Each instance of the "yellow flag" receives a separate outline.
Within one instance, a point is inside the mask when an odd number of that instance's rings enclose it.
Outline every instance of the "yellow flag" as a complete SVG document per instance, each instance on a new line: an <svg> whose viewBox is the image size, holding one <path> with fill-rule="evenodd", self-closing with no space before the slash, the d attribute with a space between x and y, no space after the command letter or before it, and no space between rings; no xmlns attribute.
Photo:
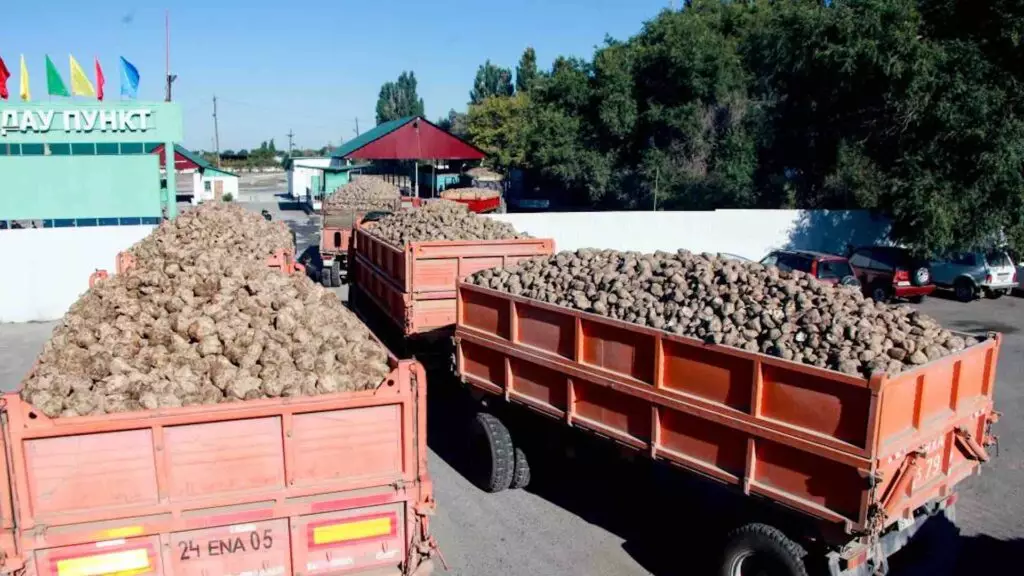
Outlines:
<svg viewBox="0 0 1024 576"><path fill-rule="evenodd" d="M27 66L23 55L21 55L20 64L20 96L23 101L29 101L31 97L29 85L29 79Z"/></svg>
<svg viewBox="0 0 1024 576"><path fill-rule="evenodd" d="M71 90L74 95L95 97L95 90L93 85L84 71L72 55L69 54L71 75Z"/></svg>

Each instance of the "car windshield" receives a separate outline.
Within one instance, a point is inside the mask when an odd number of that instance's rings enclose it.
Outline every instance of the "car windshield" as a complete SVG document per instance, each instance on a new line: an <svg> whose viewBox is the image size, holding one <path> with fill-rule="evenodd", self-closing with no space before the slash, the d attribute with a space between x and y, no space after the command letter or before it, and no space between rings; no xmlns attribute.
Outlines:
<svg viewBox="0 0 1024 576"><path fill-rule="evenodd" d="M985 254L988 265L994 267L998 267L1011 266L1012 264L1008 256L1005 251L992 251Z"/></svg>
<svg viewBox="0 0 1024 576"><path fill-rule="evenodd" d="M825 260L818 263L818 279L836 279L841 280L849 276L853 276L852 270L848 262L844 260Z"/></svg>

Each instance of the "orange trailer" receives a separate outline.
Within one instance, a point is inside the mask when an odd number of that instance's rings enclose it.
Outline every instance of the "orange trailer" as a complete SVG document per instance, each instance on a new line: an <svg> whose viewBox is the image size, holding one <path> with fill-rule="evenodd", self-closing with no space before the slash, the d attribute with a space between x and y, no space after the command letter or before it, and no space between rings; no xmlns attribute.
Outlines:
<svg viewBox="0 0 1024 576"><path fill-rule="evenodd" d="M460 279L484 269L509 266L526 259L550 255L555 250L552 239L531 239L412 242L403 247L395 246L375 236L360 222L354 228L355 243L352 249L350 276L350 301L362 308L371 305L382 312L403 337L426 335L453 328L456 315L456 285Z"/></svg>
<svg viewBox="0 0 1024 576"><path fill-rule="evenodd" d="M739 350L467 284L458 284L457 371L477 396L500 397L678 466L734 487L741 493L771 501L813 523L817 537L827 544L824 558L833 574L884 574L887 557L901 547L929 516L951 510L957 483L974 474L989 457L985 448L994 442L989 426L998 419L992 403L1000 336L994 335L963 351L896 375L877 374L868 379ZM722 572L731 575L749 555L753 541L791 542L791 537L769 523L740 529L727 547ZM496 491L513 485L523 454L507 448L495 451L493 446L487 487ZM498 418L486 413L476 419L491 438L515 440Z"/></svg>
<svg viewBox="0 0 1024 576"><path fill-rule="evenodd" d="M343 267L347 268L347 262L354 226L357 222L361 222L370 211L350 210L332 213L322 210L321 215L320 253L322 265L320 277L322 284L326 287L336 287L342 285L340 272ZM415 207L418 203L406 203L403 198L397 198L389 210L396 211L405 207ZM388 212L383 209L376 212Z"/></svg>
<svg viewBox="0 0 1024 576"><path fill-rule="evenodd" d="M393 372L375 390L310 397L270 399L99 416L48 419L12 393L3 397L4 493L0 495L0 574L79 576L107 574L199 575L430 574L436 547L427 522L435 507L426 466L425 377L422 366L414 361L392 361Z"/></svg>

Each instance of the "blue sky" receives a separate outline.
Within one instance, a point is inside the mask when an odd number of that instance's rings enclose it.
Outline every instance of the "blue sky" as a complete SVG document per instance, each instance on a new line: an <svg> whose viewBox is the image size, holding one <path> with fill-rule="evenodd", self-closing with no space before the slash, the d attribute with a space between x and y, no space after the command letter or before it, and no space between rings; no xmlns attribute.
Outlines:
<svg viewBox="0 0 1024 576"><path fill-rule="evenodd" d="M44 55L49 54L68 81L67 55L70 51L91 75L94 57L99 57L106 77L108 98L117 98L119 77L118 57L123 55L141 71L140 99L162 100L164 69L164 12L171 9L171 68L180 78L174 83L174 98L182 107L185 118L185 144L192 148L213 148L212 96L217 94L221 149L257 147L260 141L274 138L278 148L286 147L288 130L294 130L296 146L316 147L354 137L356 117L363 131L374 124L376 98L382 83L395 79L403 69L415 71L430 120L446 114L450 108L464 111L476 69L485 59L513 69L525 47L534 46L540 67L547 68L558 54L589 57L606 34L623 39L636 33L645 22L669 5L669 0L517 0L498 2L459 0L311 0L296 2L257 0L184 0L164 5L138 0L106 0L92 4L73 0L49 0L44 3L5 1L0 53L14 76L8 82L12 94L17 94L19 54L26 56L34 98L45 97Z"/></svg>

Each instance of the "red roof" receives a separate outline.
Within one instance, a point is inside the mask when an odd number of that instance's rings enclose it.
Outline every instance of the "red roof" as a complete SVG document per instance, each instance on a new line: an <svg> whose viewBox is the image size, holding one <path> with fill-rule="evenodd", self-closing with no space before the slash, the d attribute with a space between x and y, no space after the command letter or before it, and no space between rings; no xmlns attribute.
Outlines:
<svg viewBox="0 0 1024 576"><path fill-rule="evenodd" d="M352 150L343 150L341 154L344 158L363 160L477 160L485 158L485 153L474 146L452 135L421 117L412 117L400 125L365 143L355 142L358 147Z"/></svg>
<svg viewBox="0 0 1024 576"><path fill-rule="evenodd" d="M181 149L176 144L175 149L175 171L194 170L198 170L203 167L193 158L191 154ZM159 155L159 162L160 168L165 168L165 156L164 151L165 145L161 144L152 149L150 153Z"/></svg>

